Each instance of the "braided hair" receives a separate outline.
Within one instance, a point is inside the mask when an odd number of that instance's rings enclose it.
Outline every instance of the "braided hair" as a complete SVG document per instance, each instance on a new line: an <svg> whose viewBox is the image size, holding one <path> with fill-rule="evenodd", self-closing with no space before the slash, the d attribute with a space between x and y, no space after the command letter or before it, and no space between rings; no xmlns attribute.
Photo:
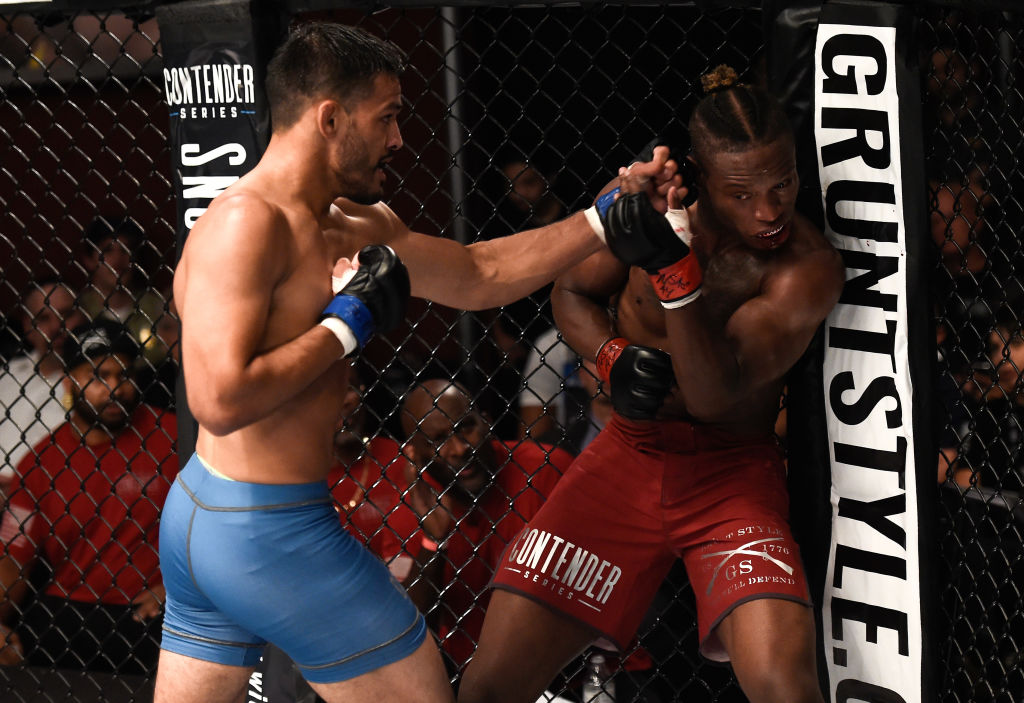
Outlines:
<svg viewBox="0 0 1024 703"><path fill-rule="evenodd" d="M739 82L737 72L727 65L720 65L700 78L706 94L693 111L689 121L689 129L693 150L698 157L718 151L743 151L756 145L769 143L783 136L792 136L791 127L784 111L776 99L762 88Z"/></svg>

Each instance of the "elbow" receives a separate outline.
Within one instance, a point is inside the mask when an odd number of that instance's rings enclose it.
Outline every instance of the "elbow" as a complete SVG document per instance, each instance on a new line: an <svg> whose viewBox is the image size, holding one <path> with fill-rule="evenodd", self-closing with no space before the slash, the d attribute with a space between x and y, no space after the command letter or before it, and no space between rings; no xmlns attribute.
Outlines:
<svg viewBox="0 0 1024 703"><path fill-rule="evenodd" d="M509 304L518 299L510 296L507 288L500 279L497 271L488 271L478 270L473 285L465 286L464 291L469 294L459 298L458 308L468 311L481 311Z"/></svg>
<svg viewBox="0 0 1024 703"><path fill-rule="evenodd" d="M223 436L231 433L243 427L248 423L241 410L240 404L232 402L222 394L218 394L214 389L208 389L197 393L186 392L190 412L197 423L206 431L215 436Z"/></svg>

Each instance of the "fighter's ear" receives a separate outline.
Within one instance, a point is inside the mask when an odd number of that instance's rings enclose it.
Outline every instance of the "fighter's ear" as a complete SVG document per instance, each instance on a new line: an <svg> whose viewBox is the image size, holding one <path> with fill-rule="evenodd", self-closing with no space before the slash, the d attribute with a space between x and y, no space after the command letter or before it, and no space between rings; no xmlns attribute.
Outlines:
<svg viewBox="0 0 1024 703"><path fill-rule="evenodd" d="M335 100L325 99L315 103L314 111L317 129L323 136L328 137L333 136L347 124L348 115L339 102Z"/></svg>
<svg viewBox="0 0 1024 703"><path fill-rule="evenodd" d="M401 449L402 454L415 471L415 466L417 462L417 453L411 440L407 440L402 444Z"/></svg>
<svg viewBox="0 0 1024 703"><path fill-rule="evenodd" d="M410 485L418 479L418 470L414 462L406 453L406 448L409 444L403 445L403 454L406 454L406 459L408 460L403 467L403 474L406 484Z"/></svg>

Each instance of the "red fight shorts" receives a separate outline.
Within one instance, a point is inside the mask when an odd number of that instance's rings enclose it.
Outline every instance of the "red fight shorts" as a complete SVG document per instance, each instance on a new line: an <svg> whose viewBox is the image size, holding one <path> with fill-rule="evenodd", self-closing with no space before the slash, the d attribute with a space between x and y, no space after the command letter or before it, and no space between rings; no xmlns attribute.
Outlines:
<svg viewBox="0 0 1024 703"><path fill-rule="evenodd" d="M524 595L591 626L620 650L631 640L654 595L677 556L684 561L696 598L702 655L714 661L728 661L728 655L713 630L737 606L752 599L779 598L811 605L799 552L788 525L788 499L782 455L773 438L740 441L723 431L684 422L636 422L616 416L574 462L541 509L506 551L493 579L493 586Z"/></svg>

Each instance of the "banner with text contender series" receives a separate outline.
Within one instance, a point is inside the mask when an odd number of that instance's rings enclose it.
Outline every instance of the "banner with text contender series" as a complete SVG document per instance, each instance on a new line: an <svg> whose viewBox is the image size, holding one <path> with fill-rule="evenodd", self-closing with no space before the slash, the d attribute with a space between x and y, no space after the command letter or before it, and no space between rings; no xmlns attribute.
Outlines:
<svg viewBox="0 0 1024 703"><path fill-rule="evenodd" d="M801 160L803 186L816 187L819 199L809 209L820 217L826 237L839 249L847 268L847 284L798 374L790 379L790 480L794 529L800 539L819 611L819 666L827 699L834 702L927 703L938 699L936 656L942 633L937 629L935 560L936 456L929 416L935 339L930 327L928 246L919 83L913 15L903 7L867 2L829 2L820 7L815 23L808 24L806 7L780 12L775 26L794 33L779 43L793 47L803 41L807 65L798 70L776 64L773 74L802 84L788 94L805 97L795 121L799 144L814 145L814 158Z"/></svg>
<svg viewBox="0 0 1024 703"><path fill-rule="evenodd" d="M175 191L177 199L176 238L179 255L191 228L216 196L257 164L269 140L270 118L263 90L264 67L277 40L281 22L277 15L255 10L251 0L206 0L161 6L157 10L164 59L163 78L164 97L169 111L169 139ZM178 452L182 466L194 450L195 430L181 377L176 395L179 424Z"/></svg>

